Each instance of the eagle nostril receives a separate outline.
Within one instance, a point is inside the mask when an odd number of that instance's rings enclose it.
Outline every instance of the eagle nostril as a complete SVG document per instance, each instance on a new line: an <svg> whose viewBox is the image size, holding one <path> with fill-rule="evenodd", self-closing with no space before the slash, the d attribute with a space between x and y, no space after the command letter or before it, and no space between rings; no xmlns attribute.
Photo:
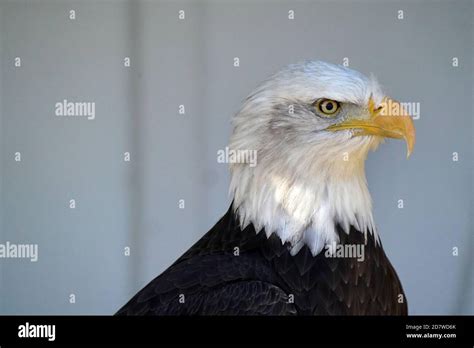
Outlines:
<svg viewBox="0 0 474 348"><path fill-rule="evenodd" d="M382 112L382 111L384 107L382 104L381 106L380 106L375 109L374 110L374 115L377 115Z"/></svg>

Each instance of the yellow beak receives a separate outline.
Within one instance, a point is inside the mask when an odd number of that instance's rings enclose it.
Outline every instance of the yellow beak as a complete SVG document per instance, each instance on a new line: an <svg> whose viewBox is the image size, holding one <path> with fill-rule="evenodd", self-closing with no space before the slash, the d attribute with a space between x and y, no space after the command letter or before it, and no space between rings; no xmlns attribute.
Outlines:
<svg viewBox="0 0 474 348"><path fill-rule="evenodd" d="M330 131L353 129L354 131L353 136L359 136L372 135L390 138L400 139L404 139L407 145L407 157L409 157L413 150L415 142L415 128L411 116L405 110L400 103L387 97L383 99L380 107L375 110L373 100L370 98L368 108L369 114L369 118L350 117L341 123L333 125L326 129Z"/></svg>

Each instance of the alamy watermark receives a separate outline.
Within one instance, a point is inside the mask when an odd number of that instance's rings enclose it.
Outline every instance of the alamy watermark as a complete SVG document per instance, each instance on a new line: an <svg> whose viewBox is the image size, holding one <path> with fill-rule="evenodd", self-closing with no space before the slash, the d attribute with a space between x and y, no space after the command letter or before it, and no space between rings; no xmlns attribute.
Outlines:
<svg viewBox="0 0 474 348"><path fill-rule="evenodd" d="M225 149L221 149L217 151L217 163L246 163L251 167L255 167L257 163L257 150L249 150L239 149L235 150L225 146Z"/></svg>
<svg viewBox="0 0 474 348"><path fill-rule="evenodd" d="M0 244L0 258L21 258L30 259L31 262L36 262L38 259L38 244L17 244L8 242Z"/></svg>
<svg viewBox="0 0 474 348"><path fill-rule="evenodd" d="M325 246L326 251L325 252L325 257L330 258L356 258L358 262L363 262L365 259L365 244L339 244L335 242L330 243Z"/></svg>
<svg viewBox="0 0 474 348"><path fill-rule="evenodd" d="M420 112L421 106L419 102L402 102L398 103L390 99L387 101L382 101L381 106L384 106L381 110L380 114L384 116L403 116L410 115L414 120L418 120L420 117Z"/></svg>
<svg viewBox="0 0 474 348"><path fill-rule="evenodd" d="M95 102L71 102L65 99L61 102L57 102L55 105L55 115L62 117L85 117L89 120L95 120Z"/></svg>
<svg viewBox="0 0 474 348"><path fill-rule="evenodd" d="M18 326L18 338L45 338L49 341L55 341L55 328L56 328L54 324L31 324L28 322Z"/></svg>

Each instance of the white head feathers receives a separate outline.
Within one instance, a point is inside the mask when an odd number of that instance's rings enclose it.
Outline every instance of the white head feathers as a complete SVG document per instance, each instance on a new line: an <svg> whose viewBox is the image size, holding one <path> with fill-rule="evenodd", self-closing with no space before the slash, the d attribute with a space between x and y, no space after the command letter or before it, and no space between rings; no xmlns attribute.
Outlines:
<svg viewBox="0 0 474 348"><path fill-rule="evenodd" d="M336 229L337 223L348 233L351 225L361 232L376 234L372 213L371 199L365 177L364 162L369 150L377 147L382 138L370 136L352 137L352 130L329 132L324 129L345 117L343 112L336 119L328 119L315 114L312 105L314 101L323 98L335 100L344 105L344 112L365 112L370 98L378 105L382 101L383 95L376 81L348 68L317 61L311 61L289 66L271 77L259 86L246 100L233 120L234 129L229 146L234 151L257 151L257 165L252 167L245 163L235 163L231 165L231 178L230 191L234 198L234 205L243 227L252 222L258 232L264 227L267 234L276 233L283 242L291 242L293 253L297 253L305 243L315 256L327 245L338 241Z"/></svg>

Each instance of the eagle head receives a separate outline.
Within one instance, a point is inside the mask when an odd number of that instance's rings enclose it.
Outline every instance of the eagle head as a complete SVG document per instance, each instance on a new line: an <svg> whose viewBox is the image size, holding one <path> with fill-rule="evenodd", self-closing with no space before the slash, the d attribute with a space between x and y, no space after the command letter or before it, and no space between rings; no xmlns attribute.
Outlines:
<svg viewBox="0 0 474 348"><path fill-rule="evenodd" d="M232 163L230 191L233 198L233 208L239 217L242 229L251 222L259 232L264 229L268 237L275 232L283 243L288 242L294 255L306 244L315 256L324 246L338 241L337 226L347 233L353 228L362 233L372 233L378 241L372 214L372 204L365 177L364 163L370 149L374 150L386 138L405 139L410 155L415 141L415 132L412 120L399 103L385 96L374 77L369 78L358 72L345 67L318 61L307 61L290 65L267 79L246 98L240 110L233 118L233 131L229 146L232 151L254 151L257 155L257 163L253 166L243 163Z"/></svg>

